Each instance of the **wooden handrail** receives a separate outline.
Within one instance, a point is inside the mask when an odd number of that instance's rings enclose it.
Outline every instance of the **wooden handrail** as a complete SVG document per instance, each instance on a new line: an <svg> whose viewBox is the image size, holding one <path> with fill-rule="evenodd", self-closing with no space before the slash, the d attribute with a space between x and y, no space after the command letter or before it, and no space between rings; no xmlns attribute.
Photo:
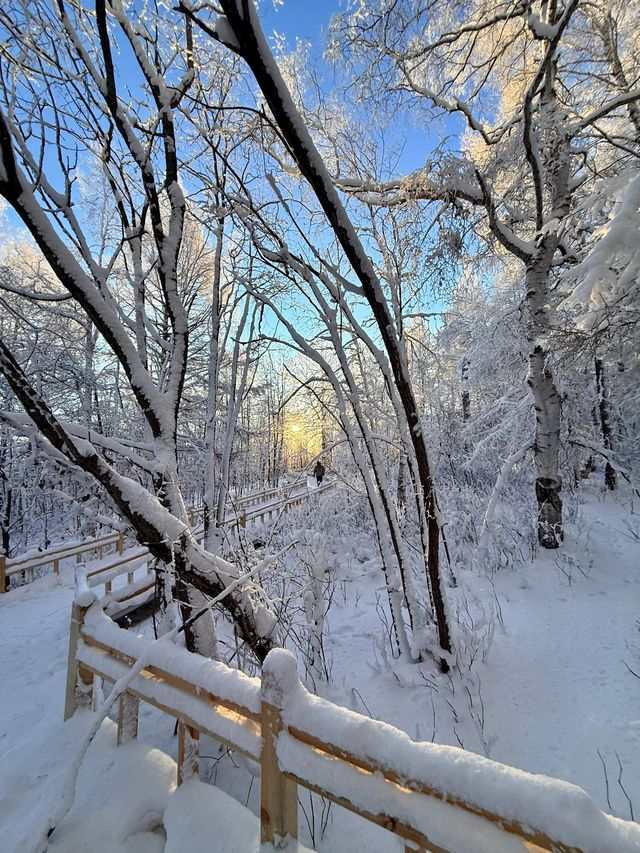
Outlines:
<svg viewBox="0 0 640 853"><path fill-rule="evenodd" d="M124 535L120 533L106 535L74 545L57 547L32 557L8 559L0 554L0 595L7 590L7 582L12 575L34 570L50 564L54 565L54 573L58 574L60 561L72 557L78 557L83 554L115 545L118 554L122 553L124 545ZM225 519L223 525L232 529L246 526L246 522L272 515L279 509L298 505L313 495L332 487L333 483L328 483L312 491L289 497L284 500L258 507L250 513L242 512ZM88 574L90 578L107 573L150 555L149 550L145 548L134 555L129 555L121 559L117 559L105 566L101 566ZM193 517L202 513L204 508L189 508L190 519L193 524ZM280 489L269 489L260 494L266 495L277 493ZM126 572L122 571L111 575L107 583ZM197 539L202 539L203 533L196 534ZM258 495L247 496L253 498Z"/></svg>
<svg viewBox="0 0 640 853"><path fill-rule="evenodd" d="M30 557L25 557L20 559L10 558L6 560L7 575L13 574L24 571L29 571L52 562L57 559L65 559L71 556L100 548L106 547L117 542L118 534L112 534L73 545L61 546L42 552Z"/></svg>
<svg viewBox="0 0 640 853"><path fill-rule="evenodd" d="M60 545L29 557L7 557L0 554L0 558L4 556L5 569L7 577L14 573L14 569L19 572L32 570L53 561L57 558L61 559L70 556L103 547L117 542L119 534L113 533L90 539L74 545ZM259 497L278 493L280 487L268 489L239 498L237 502L242 502ZM202 515L205 507L192 507L187 511L192 515ZM34 560L39 562L34 564Z"/></svg>
<svg viewBox="0 0 640 853"><path fill-rule="evenodd" d="M260 683L260 713L222 693L229 672L238 673L217 662L200 659L201 683L176 670L189 668L179 657L188 652L178 651L170 666L146 665L129 685L121 700L118 722L118 744L135 737L139 701L143 699L179 721L178 784L198 771L199 734L206 734L261 763L261 840L271 842L288 835L297 838L297 790L299 786L323 796L404 839L407 851L417 849L439 853L454 853L460 849L456 834L458 822L450 817L458 812L469 815L473 831L492 831L498 853L502 836L511 850L515 839L522 844L522 849L579 853L594 846L579 821L558 821L558 833L569 837L559 842L550 830L550 816L537 817L537 807L527 810L527 796L514 798L517 817L481 807L450 790L444 790L355 751L343 748L288 722L287 705L306 701L293 656L280 650L270 653L265 662ZM85 609L74 603L71 625L65 719L91 699L87 693L93 675L115 682L135 665L134 649L144 655L152 641L115 628L101 612L99 601ZM606 823L608 849L634 849L640 842L640 827L628 821L609 821L579 790L574 801L579 809L588 801L596 818ZM481 776L498 784L508 769L484 759ZM381 739L393 727L348 711L357 727L380 728ZM315 699L297 710L313 727ZM519 785L540 789L539 777L519 775ZM282 738L293 739L303 751L301 759L298 749L281 751ZM250 689L253 698L257 679L243 679L234 691ZM341 716L345 711L322 699L325 712ZM407 742L407 750L424 749L426 745ZM96 612L90 626L84 623L91 608ZM381 784L385 786L384 810L380 805ZM546 791L557 781L546 779L542 788ZM350 770L334 772L333 761ZM330 764L328 775L313 769ZM557 791L569 807L564 786ZM100 639L100 623L109 628ZM438 815L450 818L439 827ZM541 819L545 828L536 825Z"/></svg>
<svg viewBox="0 0 640 853"><path fill-rule="evenodd" d="M109 564L106 566L101 566L87 573L87 577L91 578L136 561L144 558L150 556L150 552L148 548L141 548L137 553L124 557L121 559Z"/></svg>
<svg viewBox="0 0 640 853"><path fill-rule="evenodd" d="M150 664L142 670L142 674L151 676L157 680L165 682L192 695L205 698L214 703L225 707L229 710L256 723L260 723L260 715L244 705L214 694L189 679L173 674L162 668ZM135 657L112 647L84 632L82 636L83 643L88 647L96 649L131 667L136 663Z"/></svg>
<svg viewBox="0 0 640 853"><path fill-rule="evenodd" d="M536 848L561 853L579 853L578 848L567 846L554 840L541 831L533 831L518 822L498 817L489 811L470 804L460 797L446 795L437 788L412 779L389 768L380 763L356 755L333 744L320 740L311 733L289 725L286 729L290 735L300 742L310 747L317 752L338 759L370 774L380 774L385 780L398 787L442 801L489 821L500 824L500 828L505 832L518 836ZM326 798L335 800L335 796L326 791L316 791ZM419 841L417 838L409 835L410 840ZM432 840L429 849L434 849Z"/></svg>

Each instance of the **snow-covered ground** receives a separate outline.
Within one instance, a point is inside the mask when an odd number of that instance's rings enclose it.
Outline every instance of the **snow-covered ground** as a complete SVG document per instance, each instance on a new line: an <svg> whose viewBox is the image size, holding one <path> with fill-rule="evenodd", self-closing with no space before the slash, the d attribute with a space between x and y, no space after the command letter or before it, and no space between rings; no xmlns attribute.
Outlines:
<svg viewBox="0 0 640 853"><path fill-rule="evenodd" d="M394 724L415 738L458 745L516 767L574 782L584 788L603 809L626 819L640 814L640 681L627 667L640 675L640 500L634 514L613 501L592 493L578 508L575 520L567 526L565 544L561 552L547 552L517 571L499 571L489 580L469 571L458 578L468 600L468 607L477 635L490 630L478 617L479 604L500 612L504 625L496 621L485 662L480 649L464 686L434 672L432 666L390 664L381 658L382 629L375 615L376 591L383 589L374 562L361 564L348 599L358 603L342 606L338 595L328 616L334 687L326 693L334 700ZM607 769L609 804L603 762Z"/></svg>
<svg viewBox="0 0 640 853"><path fill-rule="evenodd" d="M474 620L475 635L487 635L464 682L435 673L431 664L401 664L390 659L375 604L383 585L378 566L363 537L342 545L334 599L328 614L326 644L333 682L319 691L329 699L397 725L415 738L459 745L514 766L572 781L584 788L603 809L626 819L640 811L640 679L629 670L640 674L640 517L627 507L593 493L579 507L561 553L547 554L515 571L497 572L490 581L468 570L454 594L461 613ZM50 838L50 851L177 851L257 849L259 832L256 814L259 804L253 769L208 741L203 744L203 775L236 797L194 781L176 791L174 721L147 707L142 711L139 743L116 748L114 726L107 721L84 761L73 809ZM7 853L32 851L34 841L46 828L62 792L63 781L78 740L91 715L85 714L62 726L62 716L73 567L67 565L59 578L48 576L0 597L0 848ZM402 850L400 841L333 806L328 815L321 802L302 794L301 839L323 851ZM480 601L488 616L482 624ZM324 837L320 827L328 816Z"/></svg>

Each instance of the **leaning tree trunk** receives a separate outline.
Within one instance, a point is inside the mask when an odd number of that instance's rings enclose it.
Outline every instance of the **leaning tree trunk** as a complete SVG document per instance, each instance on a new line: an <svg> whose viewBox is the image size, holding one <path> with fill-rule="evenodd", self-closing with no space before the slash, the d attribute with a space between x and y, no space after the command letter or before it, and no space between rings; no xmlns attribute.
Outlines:
<svg viewBox="0 0 640 853"><path fill-rule="evenodd" d="M416 496L421 509L420 526L421 541L427 553L427 569L440 648L451 653L452 647L439 562L440 527L434 482L417 402L398 338L398 333L375 268L367 254L327 171L323 160L293 102L260 26L251 0L222 0L221 4L234 38L223 42L242 57L251 69L293 158L314 192L358 280L375 319L387 353L416 461ZM220 36L196 18L198 24L220 41ZM443 655L440 660L441 670L447 671L449 666Z"/></svg>
<svg viewBox="0 0 640 853"><path fill-rule="evenodd" d="M77 443L58 420L44 400L33 387L0 337L0 373L4 375L10 387L44 438L57 452L65 455L73 465L90 475L103 487L119 513L131 526L140 544L147 546L152 557L168 566L173 566L175 576L184 586L178 585L178 596L185 620L198 611L197 593L208 599L217 598L242 638L261 664L274 644L275 617L269 610L241 588L227 591L231 583L239 583L237 567L206 551L196 542L186 520L186 512L175 476L177 469L175 456L165 467L160 503L141 484L118 473L104 457L86 440ZM187 633L187 647L195 651L201 627Z"/></svg>

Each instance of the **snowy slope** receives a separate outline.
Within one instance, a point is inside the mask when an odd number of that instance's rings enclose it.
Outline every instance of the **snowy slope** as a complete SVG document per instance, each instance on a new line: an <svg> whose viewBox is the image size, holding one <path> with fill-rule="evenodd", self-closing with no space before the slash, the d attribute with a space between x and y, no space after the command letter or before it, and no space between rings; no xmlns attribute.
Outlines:
<svg viewBox="0 0 640 853"><path fill-rule="evenodd" d="M623 663L638 671L640 580L640 541L635 538L639 520L623 507L593 496L583 505L568 532L563 554L546 555L516 572L496 572L493 579L505 626L497 626L485 661L476 660L465 683L435 673L433 666L398 664L386 655L381 625L376 612L376 592L382 583L376 560L367 558L365 546L352 539L342 556L345 595L337 595L328 616L327 648L332 661L332 685L319 691L330 699L399 726L416 738L458 745L514 766L567 779L585 788L603 809L629 819L631 805L640 810L640 682ZM28 842L47 826L79 728L86 725L87 715L61 726L73 566L67 565L59 580L50 575L0 598L0 792L0 834L3 852L32 850ZM87 756L74 809L52 837L50 851L95 850L178 851L185 832L190 832L190 850L210 845L213 825L218 850L256 850L257 821L245 808L209 786L194 784L175 793L173 721L157 712L143 708L140 743L116 750L113 726L107 722ZM402 850L397 839L333 807L321 842L321 805L303 794L302 839L310 843L310 821L319 851ZM252 768L219 752L213 743L203 743L205 773L257 813L258 799ZM469 612L477 613L477 602L493 598L493 585L470 571L460 580L469 598ZM232 834L239 824L247 834L241 840ZM180 817L185 811L191 816L188 827ZM603 765L608 773L609 809ZM616 751L623 769L620 781Z"/></svg>
<svg viewBox="0 0 640 853"><path fill-rule="evenodd" d="M592 494L578 510L576 519L568 527L562 552L548 552L516 571L497 572L488 580L469 570L460 577L478 633L484 631L477 601L488 612L495 588L504 626L497 622L484 663L480 652L464 684L435 672L433 666L396 664L384 656L382 628L375 617L375 592L381 587L375 561L363 563L348 596L359 601L356 607L343 605L338 595L328 618L334 685L323 693L331 699L394 724L416 738L461 746L510 765L574 782L584 788L603 809L626 819L631 818L630 797L636 820L640 812L640 679L630 673L624 662L640 674L640 517L611 501ZM621 786L616 751L623 765ZM609 803L602 759L607 767Z"/></svg>

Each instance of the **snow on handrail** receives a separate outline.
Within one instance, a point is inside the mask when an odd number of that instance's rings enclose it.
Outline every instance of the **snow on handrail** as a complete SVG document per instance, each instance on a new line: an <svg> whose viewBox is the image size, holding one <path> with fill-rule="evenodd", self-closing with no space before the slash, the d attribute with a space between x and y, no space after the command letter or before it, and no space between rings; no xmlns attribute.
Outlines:
<svg viewBox="0 0 640 853"><path fill-rule="evenodd" d="M248 677L234 669L166 643L158 643L117 627L104 613L100 601L91 601L82 587L85 605L76 601L72 614L65 719L79 706L90 706L93 675L117 682L143 656L147 663L120 698L118 743L136 737L139 700L144 700L179 720L178 783L198 772L199 733L205 733L261 763L261 836L266 843L297 834L297 787L305 787L404 838L407 850L428 849L442 853L473 850L478 853L543 850L565 853L629 853L640 850L640 825L604 814L583 790L567 782L521 771L453 747L414 742L397 728L343 708L308 693L299 680L295 658L282 648L272 651L264 662L261 679Z"/></svg>
<svg viewBox="0 0 640 853"><path fill-rule="evenodd" d="M640 826L603 813L584 790L568 782L538 774L529 773L452 746L412 741L405 732L309 693L298 680L295 659L290 653L278 649L265 664L278 672L283 731L277 751L281 768L299 782L339 802L346 786L353 806L383 817L390 801L397 804L397 814L386 816L404 823L412 829L428 835L434 849L487 851L511 849L496 843L495 826L488 832L486 822L497 825L501 836L505 833L544 850L622 853L640 849ZM472 843L462 840L469 832Z"/></svg>
<svg viewBox="0 0 640 853"><path fill-rule="evenodd" d="M119 536L118 534L109 534L103 536L77 543L66 545L60 545L46 551L19 558L10 558L6 560L6 575L9 576L18 572L29 571L54 562L94 550L100 550L112 544L117 544Z"/></svg>
<svg viewBox="0 0 640 853"><path fill-rule="evenodd" d="M10 557L5 557L5 571L6 577L16 573L33 570L58 560L106 547L117 543L120 534L112 533L84 540L80 542L67 545L60 544L44 551L35 552L26 556ZM204 511L204 507L189 507L188 512L191 524ZM274 489L267 489L239 500L256 498L265 495L275 493Z"/></svg>
<svg viewBox="0 0 640 853"><path fill-rule="evenodd" d="M53 565L54 573L58 575L60 561L75 556L77 561L84 554L97 551L99 560L105 548L115 545L117 555L123 554L125 538L124 533L110 534L69 545L60 545L48 550L24 557L8 558L0 553L0 594L7 592L7 582L11 576L27 572L31 572L48 565ZM235 529L246 526L247 521L265 517L274 510L272 504L262 507L258 507L251 512L239 512L224 520L224 525ZM236 503L236 508L241 509L247 500L279 493L280 489L267 489L262 492L240 498ZM295 505L315 492L322 491L333 484L329 483L327 485L311 492L286 498L286 506ZM188 509L189 523L193 526L197 517L202 515L203 507ZM117 560L107 567L101 567L99 571L101 573L125 564L134 558ZM285 501L280 501L278 505L283 506ZM148 555L148 549L144 553Z"/></svg>

